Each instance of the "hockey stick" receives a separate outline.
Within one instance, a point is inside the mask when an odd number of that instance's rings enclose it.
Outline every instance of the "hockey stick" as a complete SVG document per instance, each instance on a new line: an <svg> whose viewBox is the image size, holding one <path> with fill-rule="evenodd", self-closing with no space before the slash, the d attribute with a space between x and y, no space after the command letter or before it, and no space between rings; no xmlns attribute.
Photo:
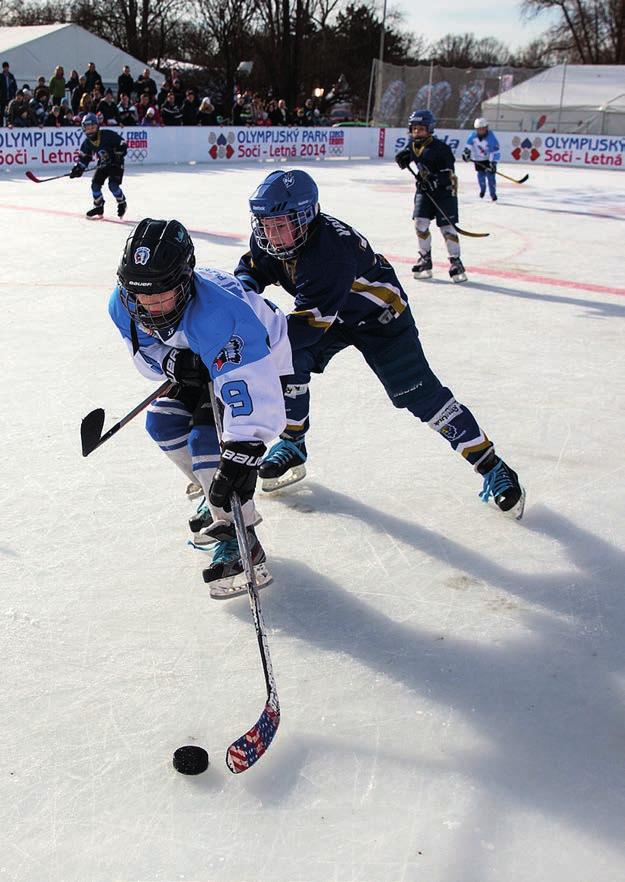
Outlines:
<svg viewBox="0 0 625 882"><path fill-rule="evenodd" d="M90 412L81 422L81 431L82 453L83 457L87 456L116 433L136 416L158 397L167 393L175 384L167 380L103 435L101 434L104 423L105 414L103 408L98 408Z"/></svg>
<svg viewBox="0 0 625 882"><path fill-rule="evenodd" d="M36 183L43 183L61 178L70 176L71 172L66 173L46 178L38 178L32 171L28 170L25 174L27 178Z"/></svg>
<svg viewBox="0 0 625 882"><path fill-rule="evenodd" d="M454 228L458 233L465 236L477 238L488 237L491 233L477 233L464 230L450 220L443 210L440 207L428 191L424 191L425 193L433 204L435 208L447 222L447 224ZM411 167L409 164L407 167L417 182L420 180L418 176Z"/></svg>
<svg viewBox="0 0 625 882"><path fill-rule="evenodd" d="M504 178L516 184L522 184L529 179L529 174L524 175L521 179L515 179L502 173L498 171L495 171L495 174Z"/></svg>
<svg viewBox="0 0 625 882"><path fill-rule="evenodd" d="M237 539L247 582L248 595L257 637L267 692L267 702L258 720L248 731L229 746L226 752L226 763L231 772L237 774L250 768L268 749L277 731L280 721L280 706L271 661L265 626L260 605L257 586L241 504L238 494L232 491L230 499ZM214 415L218 439L221 444L223 431L221 414L212 383L209 383L210 400Z"/></svg>

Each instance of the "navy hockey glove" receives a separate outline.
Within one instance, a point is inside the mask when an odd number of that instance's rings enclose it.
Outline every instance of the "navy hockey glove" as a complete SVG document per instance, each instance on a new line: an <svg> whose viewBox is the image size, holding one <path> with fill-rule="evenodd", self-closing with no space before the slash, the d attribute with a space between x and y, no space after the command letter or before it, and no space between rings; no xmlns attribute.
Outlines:
<svg viewBox="0 0 625 882"><path fill-rule="evenodd" d="M487 160L479 161L475 162L475 167L476 171L480 171L489 172L491 171L491 163Z"/></svg>
<svg viewBox="0 0 625 882"><path fill-rule="evenodd" d="M163 360L162 368L165 375L174 382L184 386L200 387L206 384L208 380L208 371L200 357L189 349L171 348Z"/></svg>
<svg viewBox="0 0 625 882"><path fill-rule="evenodd" d="M467 162L470 161L471 157L471 152L469 148L468 147L463 150L462 157L463 161Z"/></svg>
<svg viewBox="0 0 625 882"><path fill-rule="evenodd" d="M400 169L406 169L410 164L412 158L412 154L411 149L408 147L400 151L395 155L395 161L398 165Z"/></svg>
<svg viewBox="0 0 625 882"><path fill-rule="evenodd" d="M219 467L213 479L209 489L209 500L212 505L230 511L230 496L233 491L238 493L242 504L252 499L255 491L259 466L266 449L265 445L261 442L226 442L223 446Z"/></svg>
<svg viewBox="0 0 625 882"><path fill-rule="evenodd" d="M123 159L126 155L128 148L127 142L123 142L113 151L115 159L118 163L121 163Z"/></svg>
<svg viewBox="0 0 625 882"><path fill-rule="evenodd" d="M420 192L433 192L438 185L438 181L436 177L431 175L429 171L425 167L421 167L417 175L417 187Z"/></svg>
<svg viewBox="0 0 625 882"><path fill-rule="evenodd" d="M77 178L81 177L85 170L81 165L75 165L71 170L69 176L71 178Z"/></svg>

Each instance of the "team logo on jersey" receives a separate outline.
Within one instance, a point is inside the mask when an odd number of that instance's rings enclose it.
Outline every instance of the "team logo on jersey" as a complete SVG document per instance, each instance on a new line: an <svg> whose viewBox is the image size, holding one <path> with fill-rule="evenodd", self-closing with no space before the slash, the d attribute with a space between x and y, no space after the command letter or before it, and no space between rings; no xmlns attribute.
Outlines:
<svg viewBox="0 0 625 882"><path fill-rule="evenodd" d="M289 189L294 185L295 181L294 176L292 172L288 172L283 176L282 180L285 187Z"/></svg>
<svg viewBox="0 0 625 882"><path fill-rule="evenodd" d="M134 255L134 260L135 264L142 265L146 265L150 258L150 249L145 246L140 246L135 250Z"/></svg>
<svg viewBox="0 0 625 882"><path fill-rule="evenodd" d="M234 335L222 350L218 354L215 359L214 363L218 371L222 369L227 363L240 364L242 359L243 340L238 335Z"/></svg>

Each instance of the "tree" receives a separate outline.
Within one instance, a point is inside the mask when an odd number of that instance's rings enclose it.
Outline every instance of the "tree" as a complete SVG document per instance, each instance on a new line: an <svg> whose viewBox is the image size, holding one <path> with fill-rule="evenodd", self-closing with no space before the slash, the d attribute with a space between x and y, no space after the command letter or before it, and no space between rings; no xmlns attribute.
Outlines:
<svg viewBox="0 0 625 882"><path fill-rule="evenodd" d="M522 9L530 17L537 17L547 10L559 13L560 20L547 31L548 44L549 48L562 54L570 61L586 64L625 64L625 0L523 0Z"/></svg>
<svg viewBox="0 0 625 882"><path fill-rule="evenodd" d="M463 68L482 67L507 64L511 52L504 44L492 37L488 37L478 40L473 33L455 34L450 33L439 40L430 49L432 60L442 66Z"/></svg>

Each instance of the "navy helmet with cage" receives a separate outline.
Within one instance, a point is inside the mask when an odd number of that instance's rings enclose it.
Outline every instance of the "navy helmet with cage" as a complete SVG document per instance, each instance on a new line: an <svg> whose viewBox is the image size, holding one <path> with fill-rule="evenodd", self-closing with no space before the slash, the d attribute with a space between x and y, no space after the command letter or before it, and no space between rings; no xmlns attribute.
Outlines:
<svg viewBox="0 0 625 882"><path fill-rule="evenodd" d="M193 295L193 269L195 265L194 245L186 228L177 220L156 220L145 217L135 228L127 240L117 271L121 300L131 317L148 331L168 329L178 324L188 302ZM148 310L138 299L139 295L146 297L171 291L175 292L174 304L167 310Z"/></svg>
<svg viewBox="0 0 625 882"><path fill-rule="evenodd" d="M432 135L435 129L436 120L432 112L427 109L412 111L409 118L408 125L408 130L414 141L419 142ZM419 126L424 126L427 131L427 135L415 136L413 133L413 128Z"/></svg>
<svg viewBox="0 0 625 882"><path fill-rule="evenodd" d="M319 197L317 185L310 175L301 170L285 171L274 171L267 176L250 198L249 203L252 216L252 227L254 236L259 247L271 255L283 259L291 259L306 241L311 227L319 213ZM264 222L269 219L274 219L276 223L266 226L272 228L269 236Z"/></svg>
<svg viewBox="0 0 625 882"><path fill-rule="evenodd" d="M81 122L81 126L84 132L89 135L87 128L95 125L96 129L95 133L90 133L94 134L98 132L99 126L99 121L97 116L94 112L89 112L83 117Z"/></svg>

